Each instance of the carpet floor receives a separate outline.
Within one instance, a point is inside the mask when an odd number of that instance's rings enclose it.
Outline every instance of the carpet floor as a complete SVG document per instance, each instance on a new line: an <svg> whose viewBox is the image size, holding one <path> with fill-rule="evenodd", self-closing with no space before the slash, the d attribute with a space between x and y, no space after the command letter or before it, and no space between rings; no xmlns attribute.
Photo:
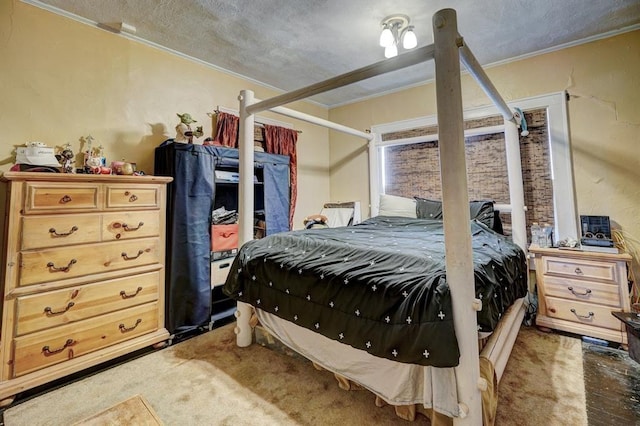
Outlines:
<svg viewBox="0 0 640 426"><path fill-rule="evenodd" d="M236 347L233 323L81 379L8 408L3 414L6 426L72 424L92 416L138 394L146 399L164 425L381 425L410 424L396 417L392 407L375 407L373 395L366 391L346 391L339 389L331 373L314 369L310 362L256 345L245 348ZM544 333L523 325L500 384L497 425L587 425L587 417L582 356L582 342L576 338L553 333ZM419 416L414 425L429 424L427 417Z"/></svg>

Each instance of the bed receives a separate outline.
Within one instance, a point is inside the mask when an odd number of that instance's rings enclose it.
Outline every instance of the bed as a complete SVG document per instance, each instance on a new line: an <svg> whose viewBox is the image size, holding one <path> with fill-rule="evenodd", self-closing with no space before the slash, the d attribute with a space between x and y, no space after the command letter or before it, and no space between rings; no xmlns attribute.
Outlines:
<svg viewBox="0 0 640 426"><path fill-rule="evenodd" d="M449 390L455 381L452 367L458 366L460 355L453 322L453 313L445 266L443 222L440 209L428 208L436 202L418 204L419 218L399 216L376 216L353 226L295 231L276 234L244 244L235 259L224 289L229 296L254 306L261 325L286 345L319 365L368 389L386 403L398 406L418 404L450 417L459 416L457 400ZM470 211L478 214L470 223L474 261L475 293L482 306L477 315L479 338L491 335L508 308L527 293L527 258L521 248L489 227L494 221L493 209L475 208L478 203L471 203ZM324 336L319 342L312 333ZM421 384L411 388L406 383ZM481 202L485 206L491 206L491 202Z"/></svg>
<svg viewBox="0 0 640 426"><path fill-rule="evenodd" d="M252 344L252 313L282 342L324 368L329 369L348 382L352 380L375 393L381 401L398 406L427 407L458 425L493 423L482 407L496 404L483 401L486 393L495 390L523 317L522 297L526 291L526 232L518 134L519 116L506 105L458 33L455 10L445 8L433 16L434 44L271 99L259 101L249 89L240 92L240 175L239 200L241 249L225 286L225 292L238 300L236 335L239 347ZM428 60L435 60L442 191L442 220L377 215L358 226L338 230L324 229L274 235L268 239L252 242L253 183L252 179L254 114L267 110L376 142L376 135L291 110L282 105L384 73L397 70ZM513 234L510 240L471 220L467 190L460 74L462 61L504 117ZM480 354L477 331L490 332L489 341ZM371 229L386 227L384 237L371 234ZM500 283L475 275L482 269ZM330 252L335 254L327 264L320 260ZM433 238L432 246L414 237ZM363 240L378 240L378 244L367 246ZM374 292L391 298L373 298ZM478 252L480 245L492 253ZM508 252L508 257L497 256L497 252ZM302 240L294 246L291 238ZM434 263L425 264L430 255ZM382 253L373 249L382 245ZM379 332L385 339L376 339Z"/></svg>

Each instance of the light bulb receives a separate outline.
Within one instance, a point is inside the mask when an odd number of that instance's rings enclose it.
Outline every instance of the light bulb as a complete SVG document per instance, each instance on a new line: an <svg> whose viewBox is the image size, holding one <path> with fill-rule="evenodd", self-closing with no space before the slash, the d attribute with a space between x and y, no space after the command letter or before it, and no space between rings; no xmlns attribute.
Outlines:
<svg viewBox="0 0 640 426"><path fill-rule="evenodd" d="M379 42L380 46L387 48L387 47L391 46L394 42L394 37L392 32L390 28L386 25L381 34Z"/></svg>
<svg viewBox="0 0 640 426"><path fill-rule="evenodd" d="M397 47L395 43L394 43L389 46L385 47L385 51L384 54L385 58L391 58L397 56L398 52Z"/></svg>
<svg viewBox="0 0 640 426"><path fill-rule="evenodd" d="M417 38L414 32L413 31L413 27L411 26L409 27L408 27L403 37L403 48L406 49L411 49L416 47L417 45Z"/></svg>

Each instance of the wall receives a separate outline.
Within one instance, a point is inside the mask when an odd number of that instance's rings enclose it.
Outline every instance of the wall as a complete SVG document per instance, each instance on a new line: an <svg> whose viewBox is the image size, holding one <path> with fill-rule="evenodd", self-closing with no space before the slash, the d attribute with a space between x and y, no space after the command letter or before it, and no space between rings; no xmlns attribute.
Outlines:
<svg viewBox="0 0 640 426"><path fill-rule="evenodd" d="M640 251L640 108L640 31L635 31L487 69L487 73L506 101L567 90L572 95L568 107L578 214L607 215L624 231L626 240ZM431 83L404 91L332 109L329 119L353 127L363 129L379 124L435 114L435 84ZM334 132L330 134L331 148L331 195L333 199L357 199L362 201L364 218L368 216L367 206L369 202L368 159L365 142ZM465 74L462 80L463 99L465 107L485 105L491 103L470 76Z"/></svg>
<svg viewBox="0 0 640 426"><path fill-rule="evenodd" d="M237 97L241 89L254 90L256 98L265 99L279 93L188 59L181 58L101 29L84 24L14 0L0 0L0 91L2 98L0 109L0 171L7 171L15 162L14 148L30 141L41 141L52 147L60 147L69 142L76 153L81 149L80 139L90 134L103 146L108 161L125 159L136 162L139 169L153 173L153 149L165 139L175 136L175 127L179 120L175 113L189 112L204 128L205 137L212 134L212 123L207 114L219 105L238 109ZM328 130L289 118L265 113L264 116L291 123L303 132L299 135L298 152L299 184L295 226L301 227L304 216L321 211L323 202L329 200L329 159ZM299 102L287 106L323 118L329 117L326 108L308 102Z"/></svg>

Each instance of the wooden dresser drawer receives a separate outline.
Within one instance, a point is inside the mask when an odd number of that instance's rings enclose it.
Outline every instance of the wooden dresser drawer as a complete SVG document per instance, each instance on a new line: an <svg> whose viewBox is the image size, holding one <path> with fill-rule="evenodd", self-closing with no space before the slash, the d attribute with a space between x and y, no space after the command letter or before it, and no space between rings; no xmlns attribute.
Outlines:
<svg viewBox="0 0 640 426"><path fill-rule="evenodd" d="M43 368L55 364L60 363L158 329L158 306L156 301L148 304L142 305L92 318L79 322L49 329L13 339L14 346L13 357L13 377L17 377Z"/></svg>
<svg viewBox="0 0 640 426"><path fill-rule="evenodd" d="M53 213L60 213L68 211L97 211L100 206L100 202L101 188L99 184L93 184L79 183L71 185L67 184L44 183L36 182L28 182L26 185L27 193L25 201L25 214L50 212Z"/></svg>
<svg viewBox="0 0 640 426"><path fill-rule="evenodd" d="M546 297L546 316L582 324L603 328L620 331L622 330L622 323L610 313L614 310L610 307L562 299L558 299L551 297Z"/></svg>
<svg viewBox="0 0 640 426"><path fill-rule="evenodd" d="M135 208L146 208L159 207L159 201L160 187L149 185L111 185L107 187L106 206L107 209L120 209L124 208L128 209Z"/></svg>
<svg viewBox="0 0 640 426"><path fill-rule="evenodd" d="M140 239L74 246L26 252L21 252L19 286L23 286L52 281L56 281L93 274L158 263L165 259L160 259L161 247L159 238Z"/></svg>
<svg viewBox="0 0 640 426"><path fill-rule="evenodd" d="M106 213L102 216L103 220L102 229L102 241L112 241L126 239L157 236L160 235L160 214L158 210L152 211L138 211L128 212Z"/></svg>
<svg viewBox="0 0 640 426"><path fill-rule="evenodd" d="M93 214L78 214L76 215L58 215L36 216L26 216L22 218L22 250L26 250L86 243L100 242L100 225L101 219L99 215Z"/></svg>
<svg viewBox="0 0 640 426"><path fill-rule="evenodd" d="M586 302L599 305L605 305L613 309L615 308L619 310L622 305L620 295L619 288L617 285L570 279L549 276L544 279L545 287L545 295L565 299Z"/></svg>
<svg viewBox="0 0 640 426"><path fill-rule="evenodd" d="M563 258L555 257L545 257L543 273L546 275L553 275L576 279L594 280L616 284L620 278L616 274L616 264L612 262Z"/></svg>
<svg viewBox="0 0 640 426"><path fill-rule="evenodd" d="M71 287L66 289L18 297L16 301L16 335L22 335L73 322L157 300L159 292L158 285L160 278L160 271L148 273L91 284Z"/></svg>

